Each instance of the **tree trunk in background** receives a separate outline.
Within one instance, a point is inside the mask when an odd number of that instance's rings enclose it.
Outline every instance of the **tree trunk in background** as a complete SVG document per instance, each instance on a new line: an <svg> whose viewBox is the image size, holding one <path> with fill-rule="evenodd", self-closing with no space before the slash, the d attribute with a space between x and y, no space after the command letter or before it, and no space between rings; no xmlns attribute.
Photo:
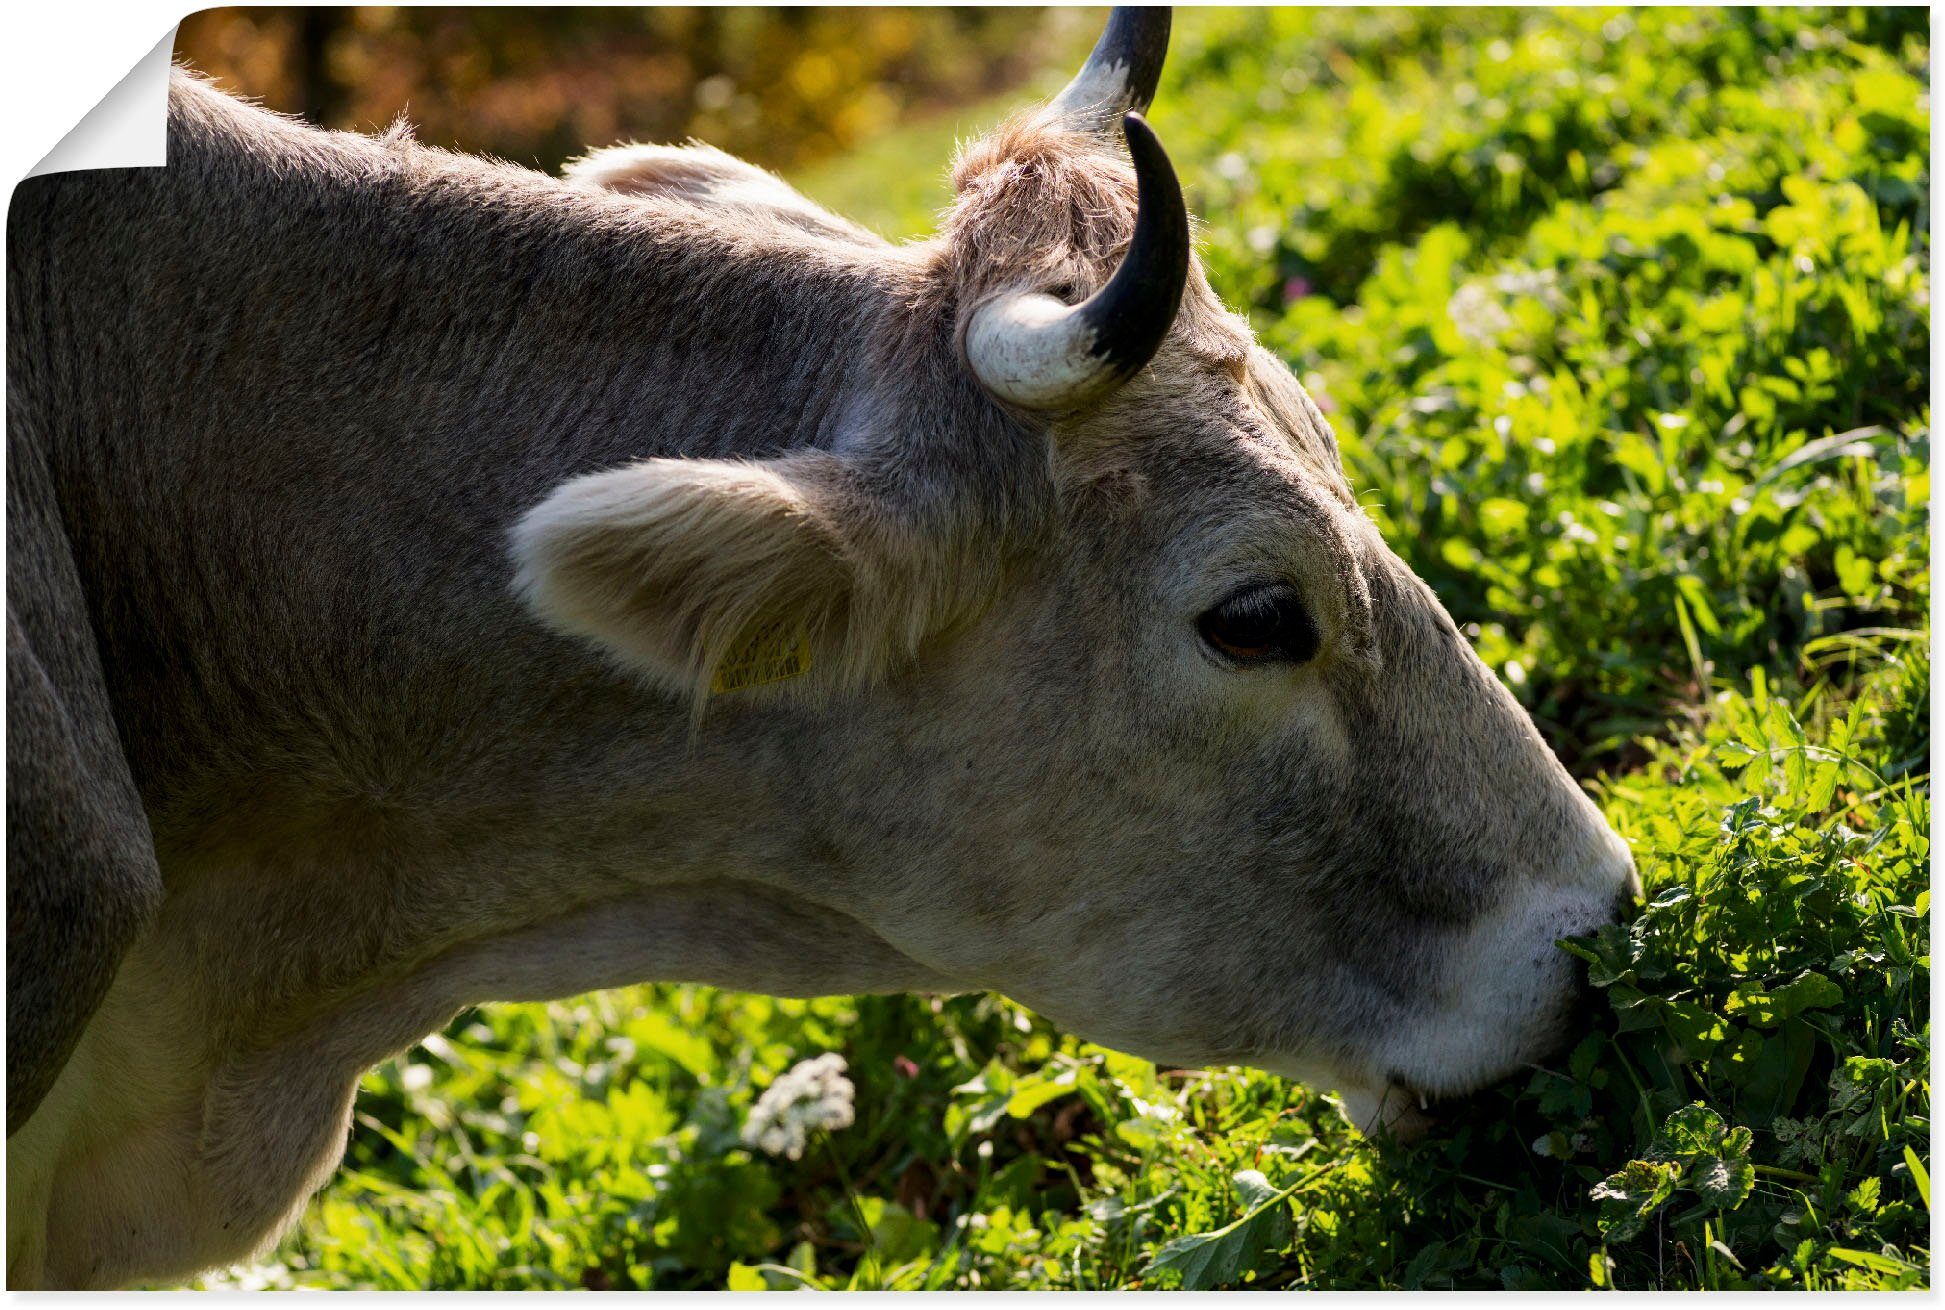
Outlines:
<svg viewBox="0 0 1945 1310"><path fill-rule="evenodd" d="M342 91L330 74L328 56L329 43L343 23L343 11L335 7L316 6L300 9L295 53L302 106L301 113L308 121L327 126L340 126L337 117L344 99Z"/></svg>

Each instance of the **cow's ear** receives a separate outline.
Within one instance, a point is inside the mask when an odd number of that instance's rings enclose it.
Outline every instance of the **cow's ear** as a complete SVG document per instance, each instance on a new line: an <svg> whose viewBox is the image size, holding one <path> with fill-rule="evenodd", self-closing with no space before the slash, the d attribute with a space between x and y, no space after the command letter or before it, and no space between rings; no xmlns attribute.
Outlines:
<svg viewBox="0 0 1945 1310"><path fill-rule="evenodd" d="M779 177L706 145L670 146L632 144L596 150L565 165L562 174L568 181L619 194L673 198L710 208L719 220L726 211L741 217L761 217L818 235L883 246L882 239L813 202Z"/></svg>
<svg viewBox="0 0 1945 1310"><path fill-rule="evenodd" d="M813 453L765 461L655 459L566 482L522 518L512 534L518 591L545 621L560 630L590 639L669 690L696 697L760 687L802 691L868 682L896 655L901 633L915 637L919 617L895 612L897 589L860 538L872 535L836 458Z"/></svg>

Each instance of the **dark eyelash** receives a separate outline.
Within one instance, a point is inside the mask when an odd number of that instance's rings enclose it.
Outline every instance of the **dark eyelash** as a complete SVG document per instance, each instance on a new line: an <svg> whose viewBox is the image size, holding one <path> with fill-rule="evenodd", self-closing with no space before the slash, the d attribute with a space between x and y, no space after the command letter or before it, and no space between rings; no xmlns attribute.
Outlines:
<svg viewBox="0 0 1945 1310"><path fill-rule="evenodd" d="M1197 626L1204 640L1227 659L1250 665L1274 661L1303 662L1316 654L1319 635L1298 591L1284 583L1263 583L1240 588L1201 616Z"/></svg>

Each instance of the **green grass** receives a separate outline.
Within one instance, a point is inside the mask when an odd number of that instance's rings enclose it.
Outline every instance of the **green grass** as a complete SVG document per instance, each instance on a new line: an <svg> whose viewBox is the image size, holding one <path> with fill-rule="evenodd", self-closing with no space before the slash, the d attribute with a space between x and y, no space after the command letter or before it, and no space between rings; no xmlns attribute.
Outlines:
<svg viewBox="0 0 1945 1310"><path fill-rule="evenodd" d="M1463 1118L1412 1149L1359 1139L1320 1092L1247 1070L1169 1071L1067 1038L1001 998L858 998L799 1003L667 985L474 1014L367 1078L346 1167L268 1264L227 1281L329 1287L1911 1287L1929 1284L1928 56L1923 12L1205 11L1184 11L1154 120L1191 190L1213 279L1309 383L1337 426L1352 479L1395 547L1438 591L1633 844L1648 898L1637 920L1577 943L1605 1003L1570 1055L1480 1099ZM919 126L804 183L894 235L927 227L952 125ZM752 1154L740 1134L753 1101L791 1063L827 1050L845 1054L856 1084L857 1123L816 1139L800 1162Z"/></svg>
<svg viewBox="0 0 1945 1310"><path fill-rule="evenodd" d="M1086 54L1096 34L1075 23L1042 69L1021 88L918 121L880 139L869 150L820 161L793 174L788 180L810 198L896 241L930 234L952 197L947 164L961 143L981 137L1021 107L1054 95Z"/></svg>
<svg viewBox="0 0 1945 1310"><path fill-rule="evenodd" d="M951 195L940 161L951 158L960 143L977 137L999 123L1020 101L1016 93L908 127L876 145L872 150L827 160L790 178L795 186L818 203L865 224L881 235L898 240L931 232Z"/></svg>

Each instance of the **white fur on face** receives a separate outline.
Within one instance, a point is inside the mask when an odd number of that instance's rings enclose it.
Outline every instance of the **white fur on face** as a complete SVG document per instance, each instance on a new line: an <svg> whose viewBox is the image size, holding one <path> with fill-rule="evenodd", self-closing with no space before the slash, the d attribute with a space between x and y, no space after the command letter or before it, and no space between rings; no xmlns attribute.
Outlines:
<svg viewBox="0 0 1945 1310"><path fill-rule="evenodd" d="M1376 1034L1365 1068L1352 1074L1333 1070L1319 1081L1340 1089L1347 1117L1366 1134L1387 1131L1407 1142L1430 1126L1429 1100L1472 1092L1522 1065L1544 1059L1558 1042L1574 997L1575 962L1555 945L1559 939L1584 934L1610 919L1618 897L1638 889L1638 878L1625 843L1603 824L1589 829L1589 858L1557 880L1539 880L1519 888L1499 909L1473 924L1449 953L1443 985Z"/></svg>
<svg viewBox="0 0 1945 1310"><path fill-rule="evenodd" d="M1574 961L1554 944L1560 939L1589 932L1611 918L1614 904L1633 878L1633 867L1619 838L1609 834L1616 849L1593 861L1569 883L1521 888L1501 909L1475 923L1452 952L1443 990L1423 1010L1375 1045L1372 1064L1405 1086L1437 1095L1469 1092L1524 1062L1542 1059L1559 1031L1572 998Z"/></svg>

